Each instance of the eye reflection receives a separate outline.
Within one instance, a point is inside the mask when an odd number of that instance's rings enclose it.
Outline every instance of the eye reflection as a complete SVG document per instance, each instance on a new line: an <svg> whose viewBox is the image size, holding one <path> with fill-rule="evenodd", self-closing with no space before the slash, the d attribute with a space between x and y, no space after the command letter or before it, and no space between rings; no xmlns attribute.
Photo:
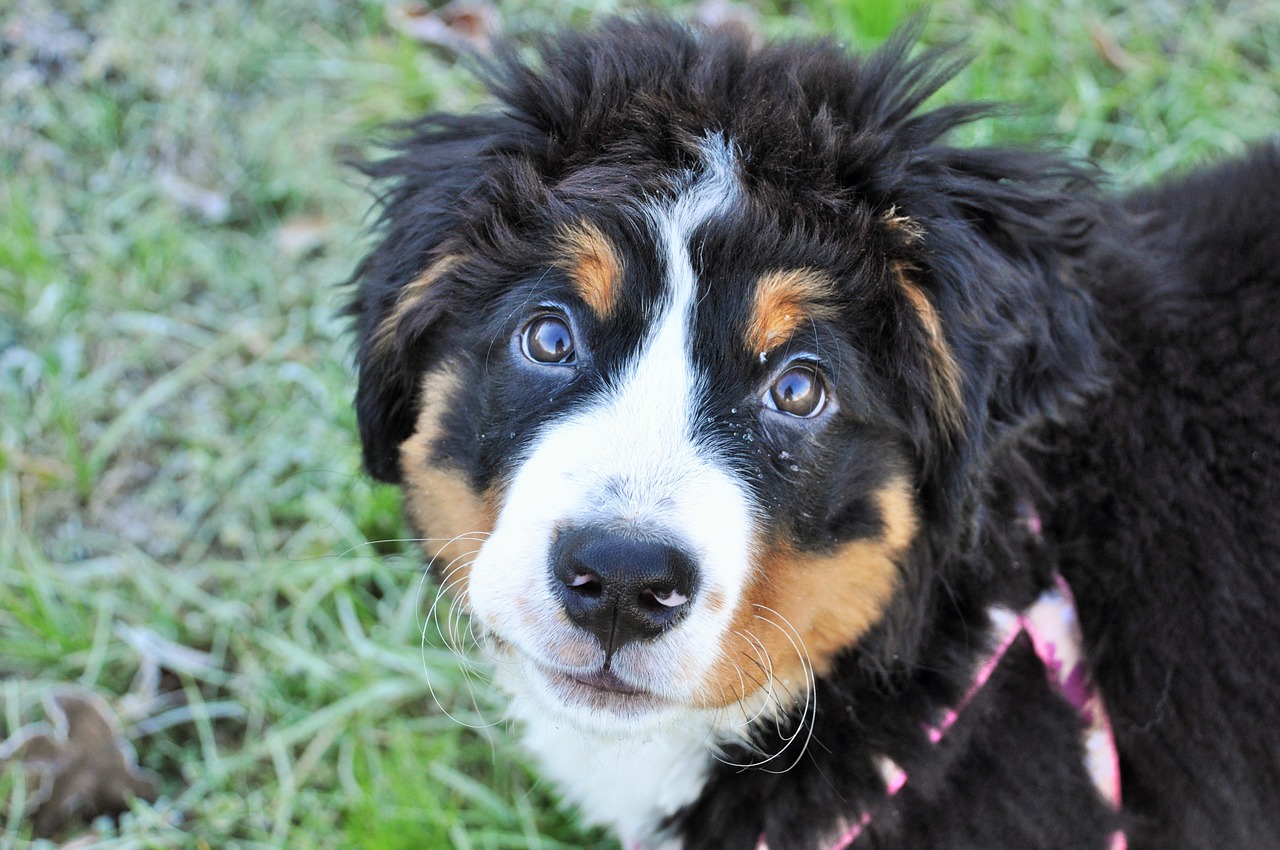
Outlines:
<svg viewBox="0 0 1280 850"><path fill-rule="evenodd" d="M567 322L558 315L541 315L525 326L522 337L522 346L525 356L533 362L552 365L568 365L575 360L575 349L571 330Z"/></svg>
<svg viewBox="0 0 1280 850"><path fill-rule="evenodd" d="M767 404L782 413L800 418L809 418L821 411L825 404L826 396L822 379L814 367L807 364L796 364L781 373L769 389Z"/></svg>

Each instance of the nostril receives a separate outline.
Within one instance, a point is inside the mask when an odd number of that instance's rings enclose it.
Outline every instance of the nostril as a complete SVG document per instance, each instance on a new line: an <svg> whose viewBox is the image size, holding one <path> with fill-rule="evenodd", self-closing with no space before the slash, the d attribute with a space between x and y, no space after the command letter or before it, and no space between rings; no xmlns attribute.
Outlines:
<svg viewBox="0 0 1280 850"><path fill-rule="evenodd" d="M688 597L675 589L661 589L649 587L644 589L641 593L641 600L652 607L664 609L676 609L688 602Z"/></svg>
<svg viewBox="0 0 1280 850"><path fill-rule="evenodd" d="M592 573L576 573L564 585L580 596L596 598L602 594L602 585L598 576Z"/></svg>

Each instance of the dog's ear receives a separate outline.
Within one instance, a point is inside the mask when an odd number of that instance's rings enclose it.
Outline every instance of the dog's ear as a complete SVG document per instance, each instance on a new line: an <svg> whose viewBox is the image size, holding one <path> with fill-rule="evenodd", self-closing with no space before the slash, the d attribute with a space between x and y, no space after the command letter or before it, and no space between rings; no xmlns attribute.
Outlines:
<svg viewBox="0 0 1280 850"><path fill-rule="evenodd" d="M380 185L380 241L359 265L351 279L357 290L348 310L356 329L358 381L356 408L366 470L376 478L397 484L400 480L399 447L413 432L421 377L445 355L445 345L436 332L447 319L459 294L454 273L465 258L465 228L483 204L495 163L514 153L526 152L530 143L528 128L512 117L501 115L458 116L435 114L403 127L403 138L392 147L396 155L357 166Z"/></svg>
<svg viewBox="0 0 1280 850"><path fill-rule="evenodd" d="M993 150L954 150L947 156L947 167L956 181L951 195L967 227L979 237L970 255L974 261L971 303L986 314L978 326L991 328L975 341L974 356L987 362L974 371L989 385L985 408L987 427L994 437L1061 418L1100 387L1100 332L1089 276L1106 242L1106 210L1097 200L1088 172L1060 160L1034 153Z"/></svg>
<svg viewBox="0 0 1280 850"><path fill-rule="evenodd" d="M941 481L940 503L966 505L992 463L1030 431L1061 419L1101 386L1100 330L1088 278L1106 239L1106 209L1097 199L1087 172L1055 157L1022 151L936 147L923 155L929 160L927 184L917 197L933 197L920 205L929 209L921 221L924 231L912 276L939 315L956 379L956 407L963 415L949 417L950 437L932 445L945 447L933 466Z"/></svg>

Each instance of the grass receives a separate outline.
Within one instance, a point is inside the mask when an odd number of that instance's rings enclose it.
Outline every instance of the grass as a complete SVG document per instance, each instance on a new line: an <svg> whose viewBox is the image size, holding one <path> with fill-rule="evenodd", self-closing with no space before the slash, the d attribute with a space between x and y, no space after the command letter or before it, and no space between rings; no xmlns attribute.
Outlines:
<svg viewBox="0 0 1280 850"><path fill-rule="evenodd" d="M365 145L380 124L430 108L466 109L480 93L450 55L416 45L387 26L383 2L20 0L0 13L0 354L0 738L41 717L40 698L52 687L74 682L108 697L164 793L154 805L137 804L118 826L97 823L98 847L610 848L606 837L579 831L509 745L498 702L446 650L437 624L421 627L433 594L400 521L398 495L361 477L350 399L353 384L339 288L365 244L369 193L340 160ZM975 59L942 97L1008 99L1021 109L964 131L968 143L1049 140L1099 160L1123 187L1235 151L1280 127L1280 9L1272 2L943 0L929 12L926 41L963 41ZM832 32L851 45L873 44L913 12L916 2L777 2L749 7L769 34ZM521 0L502 7L507 30L517 32L561 21L584 22L614 5ZM13 766L0 772L0 850L34 846L21 817L31 789Z"/></svg>

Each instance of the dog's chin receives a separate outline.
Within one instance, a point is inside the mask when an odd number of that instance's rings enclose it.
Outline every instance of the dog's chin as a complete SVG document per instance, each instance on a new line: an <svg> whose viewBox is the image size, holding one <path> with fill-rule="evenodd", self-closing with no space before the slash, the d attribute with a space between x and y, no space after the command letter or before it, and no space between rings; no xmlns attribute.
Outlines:
<svg viewBox="0 0 1280 850"><path fill-rule="evenodd" d="M557 722L570 725L586 733L616 735L621 734L643 736L659 730L687 712L686 708L658 694L627 682L607 668L588 672L565 671L546 666L523 655L508 667L499 684L512 695L518 715L533 711Z"/></svg>

